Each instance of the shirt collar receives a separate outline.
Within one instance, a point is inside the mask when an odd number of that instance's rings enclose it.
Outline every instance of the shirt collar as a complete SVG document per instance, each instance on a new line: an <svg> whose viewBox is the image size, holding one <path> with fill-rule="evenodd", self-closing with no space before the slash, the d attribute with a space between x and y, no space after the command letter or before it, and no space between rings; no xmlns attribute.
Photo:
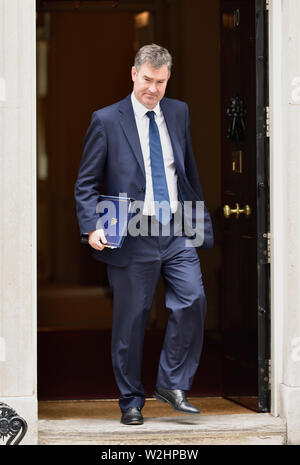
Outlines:
<svg viewBox="0 0 300 465"><path fill-rule="evenodd" d="M135 115L141 118L145 116L145 114L150 110L138 101L134 94L134 92L132 92L131 97L133 108ZM158 116L161 110L160 111L160 106L159 101L152 111L154 111L156 115L157 116Z"/></svg>

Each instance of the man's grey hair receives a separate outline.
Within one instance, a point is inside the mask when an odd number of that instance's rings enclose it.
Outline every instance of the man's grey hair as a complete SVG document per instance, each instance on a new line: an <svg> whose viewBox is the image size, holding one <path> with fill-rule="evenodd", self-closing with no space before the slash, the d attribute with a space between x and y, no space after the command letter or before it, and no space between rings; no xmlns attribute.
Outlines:
<svg viewBox="0 0 300 465"><path fill-rule="evenodd" d="M168 67L169 75L171 71L172 61L172 57L167 49L155 44L149 44L151 45L146 45L140 48L137 53L135 57L134 65L138 73L140 67L145 63L149 63L153 68L157 69L165 65Z"/></svg>

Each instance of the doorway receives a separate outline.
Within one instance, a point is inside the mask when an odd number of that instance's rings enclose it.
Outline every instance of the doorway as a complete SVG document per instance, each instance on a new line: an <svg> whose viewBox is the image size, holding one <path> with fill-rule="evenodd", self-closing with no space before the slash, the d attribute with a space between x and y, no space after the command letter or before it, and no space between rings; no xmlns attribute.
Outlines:
<svg viewBox="0 0 300 465"><path fill-rule="evenodd" d="M264 255L267 245L267 224L262 224L268 213L260 216L267 203L267 195L263 189L258 199L254 192L251 200L236 198L260 178L261 183L266 182L267 148L256 145L256 135L261 133L264 122L260 119L266 105L265 93L261 91L261 113L257 114L255 82L246 96L239 90L239 82L247 82L237 71L243 57L243 66L252 59L252 78L257 76L256 61L265 51L258 52L254 32L257 25L257 14L265 9L260 1L250 9L251 0L230 1L220 0L205 2L179 0L172 2L154 1L136 2L123 0L119 2L81 2L80 8L74 8L74 2L42 1L38 4L38 187L38 394L39 400L118 398L119 393L112 373L110 355L110 333L112 314L112 302L104 265L91 259L89 248L80 244L73 193L85 133L93 111L121 99L131 92L130 70L136 50L145 43L156 42L168 47L174 58L173 74L168 85L167 96L184 100L189 104L193 145L205 197L212 216L215 234L215 248L210 251L199 251L208 304L203 355L189 396L226 396L260 411L268 411L267 349L268 341L267 259ZM147 397L153 394L158 359L168 313L164 306L163 285L160 281L145 337L143 381ZM233 118L227 117L227 107L240 91L241 102L248 101L243 123L253 130L244 139L231 141L226 132L233 126ZM238 200L242 209L249 201L251 212L249 218L224 217L224 204L232 210ZM253 249L235 244L247 235L252 224ZM244 55L241 44L248 44L254 55ZM246 163L249 143L253 154L252 165ZM261 87L267 88L263 73L260 79ZM251 284L246 273L241 273L245 269L251 270ZM251 339L241 338L241 327ZM259 386L265 396L259 404ZM234 83L225 78L238 75ZM246 17L250 18L245 29L243 24ZM250 171L254 177L245 182ZM260 246L262 257L255 254ZM241 261L241 250L247 252ZM259 265L260 275L253 271ZM227 322L233 322L234 332ZM249 311L244 311L246 301Z"/></svg>

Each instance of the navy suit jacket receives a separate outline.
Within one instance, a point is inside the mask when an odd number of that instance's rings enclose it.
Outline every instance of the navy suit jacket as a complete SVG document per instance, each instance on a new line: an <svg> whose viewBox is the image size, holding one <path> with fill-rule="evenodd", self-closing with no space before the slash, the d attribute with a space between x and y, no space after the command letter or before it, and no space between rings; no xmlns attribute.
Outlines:
<svg viewBox="0 0 300 465"><path fill-rule="evenodd" d="M81 234L94 230L99 216L96 212L100 185L104 195L118 195L124 193L137 200L144 200L146 183L144 163L130 95L123 100L94 112L84 140L84 149L75 186L75 197L78 222ZM186 200L193 201L204 200L191 142L189 113L187 104L181 101L164 97L159 103L165 119L172 145L177 174L179 198L181 202ZM115 265L126 266L129 260L135 238L127 234L121 249L105 249L101 251L93 250L93 256L98 260ZM204 201L204 237L200 248L211 248L213 244L213 233L210 215Z"/></svg>

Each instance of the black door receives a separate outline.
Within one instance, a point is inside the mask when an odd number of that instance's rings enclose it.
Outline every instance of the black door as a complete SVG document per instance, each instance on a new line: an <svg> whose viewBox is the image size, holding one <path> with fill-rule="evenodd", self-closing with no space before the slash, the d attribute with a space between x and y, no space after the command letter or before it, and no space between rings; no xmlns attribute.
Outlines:
<svg viewBox="0 0 300 465"><path fill-rule="evenodd" d="M223 231L222 306L223 364L223 392L225 396L259 411L269 411L269 323L269 290L268 235L269 228L268 207L268 137L266 124L267 94L267 14L264 0L221 0L221 61L222 149L222 197Z"/></svg>

